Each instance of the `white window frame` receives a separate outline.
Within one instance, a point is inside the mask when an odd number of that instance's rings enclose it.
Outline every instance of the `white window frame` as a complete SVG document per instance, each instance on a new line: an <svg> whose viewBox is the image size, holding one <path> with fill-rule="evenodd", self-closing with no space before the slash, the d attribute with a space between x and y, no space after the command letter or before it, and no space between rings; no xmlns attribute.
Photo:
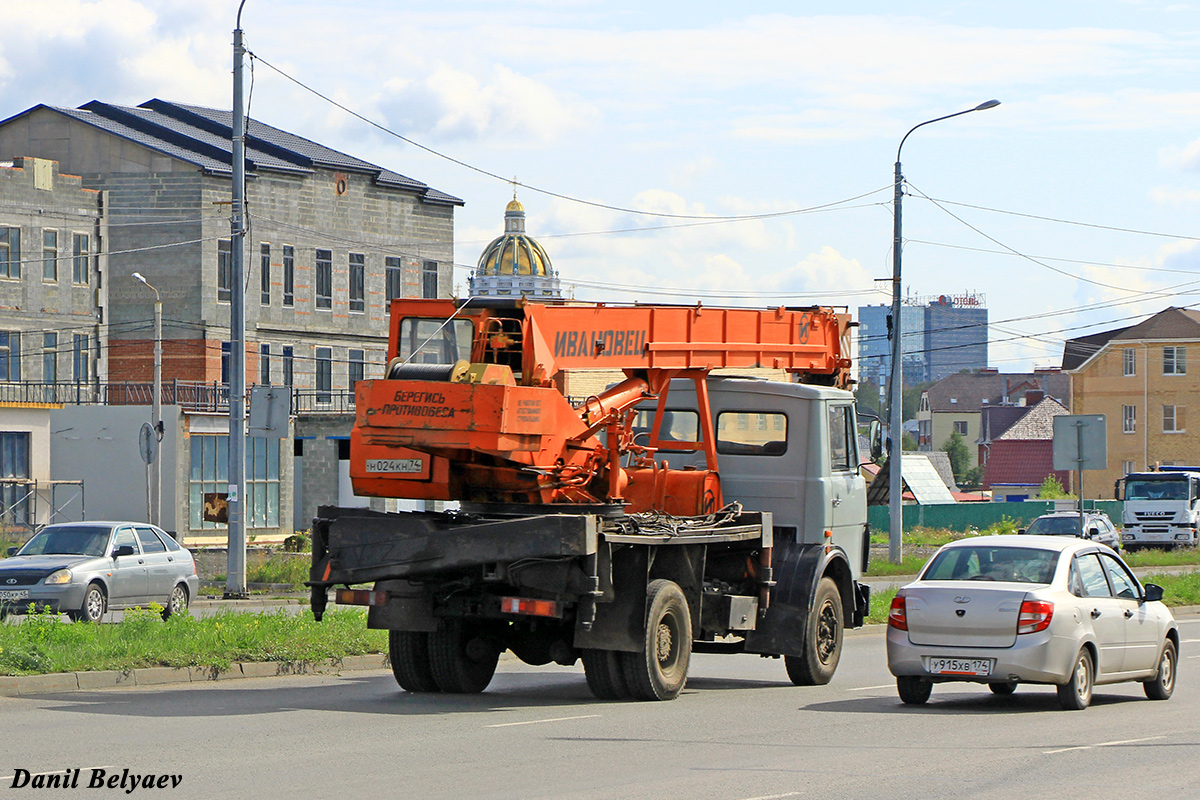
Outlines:
<svg viewBox="0 0 1200 800"><path fill-rule="evenodd" d="M1122 405L1122 433L1129 434L1136 433L1136 405Z"/></svg>
<svg viewBox="0 0 1200 800"><path fill-rule="evenodd" d="M1123 376L1128 377L1136 376L1136 349L1132 348L1127 348L1123 350Z"/></svg>
<svg viewBox="0 0 1200 800"><path fill-rule="evenodd" d="M1186 375L1186 347L1182 346L1163 346L1163 375Z"/></svg>
<svg viewBox="0 0 1200 800"><path fill-rule="evenodd" d="M1164 404L1162 407L1162 422L1163 426L1162 431L1165 434L1180 434L1186 432L1186 428L1180 425L1180 412L1184 407L1173 404Z"/></svg>

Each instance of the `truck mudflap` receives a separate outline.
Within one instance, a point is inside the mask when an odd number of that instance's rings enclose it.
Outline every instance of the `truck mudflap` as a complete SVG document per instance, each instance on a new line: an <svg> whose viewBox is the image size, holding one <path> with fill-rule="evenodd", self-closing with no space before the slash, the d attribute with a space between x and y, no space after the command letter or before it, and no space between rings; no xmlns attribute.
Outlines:
<svg viewBox="0 0 1200 800"><path fill-rule="evenodd" d="M309 584L315 593L332 584L350 584L451 574L457 570L476 570L490 563L502 563L531 558L562 558L595 554L597 547L596 519L593 515L553 514L512 519L485 519L466 514L421 512L380 513L364 509L320 507L313 528L313 556Z"/></svg>
<svg viewBox="0 0 1200 800"><path fill-rule="evenodd" d="M869 609L869 587L854 580L845 551L835 546L797 543L791 537L777 537L774 543L773 563L775 580L770 607L761 616L755 628L745 634L745 652L798 656L803 654L813 600L819 580L824 576L832 577L842 595L845 627L860 627Z"/></svg>

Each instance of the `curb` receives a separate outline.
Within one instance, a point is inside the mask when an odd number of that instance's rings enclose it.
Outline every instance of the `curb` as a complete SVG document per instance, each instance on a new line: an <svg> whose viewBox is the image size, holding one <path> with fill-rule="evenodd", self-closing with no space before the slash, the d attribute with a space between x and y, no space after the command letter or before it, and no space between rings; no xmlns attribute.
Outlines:
<svg viewBox="0 0 1200 800"><path fill-rule="evenodd" d="M23 696L129 687L140 687L212 682L292 675L336 674L347 671L378 670L390 668L386 656L381 653L314 662L235 662L228 670L218 671L210 667L156 667L127 670L92 671L24 676L0 676L0 696Z"/></svg>

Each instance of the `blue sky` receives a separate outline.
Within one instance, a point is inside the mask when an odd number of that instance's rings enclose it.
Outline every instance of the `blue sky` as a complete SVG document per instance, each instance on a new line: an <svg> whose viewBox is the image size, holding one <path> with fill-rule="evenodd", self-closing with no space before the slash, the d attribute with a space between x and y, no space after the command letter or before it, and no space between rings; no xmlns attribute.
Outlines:
<svg viewBox="0 0 1200 800"><path fill-rule="evenodd" d="M530 224L577 298L862 306L889 301L892 174L899 139L914 124L997 98L1002 106L922 128L904 145L904 287L912 296L983 293L993 322L990 361L1005 372L1059 364L1063 339L1129 323L1168 306L1200 303L1200 224L1200 7L1173 2L890 2L830 3L592 2L588 0L485 2L247 0L241 23L255 55L251 116L435 185L466 200L456 225L457 284L500 228L511 185L420 150L363 123L274 73L263 61L413 141L496 175L517 179ZM8 17L23 21L0 32L0 111L5 117L38 103L73 107L94 99L133 105L153 97L220 107L230 105L231 36L237 3L182 0L8 0ZM718 219L829 206L818 212L738 221Z"/></svg>

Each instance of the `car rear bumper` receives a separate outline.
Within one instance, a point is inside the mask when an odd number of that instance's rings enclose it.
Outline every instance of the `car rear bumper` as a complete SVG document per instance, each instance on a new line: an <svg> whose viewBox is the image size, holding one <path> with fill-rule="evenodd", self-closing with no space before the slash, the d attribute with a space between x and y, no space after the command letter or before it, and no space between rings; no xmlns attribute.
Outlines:
<svg viewBox="0 0 1200 800"><path fill-rule="evenodd" d="M1052 635L1047 631L1019 636L1012 647L995 648L915 645L908 641L908 632L889 627L887 634L888 666L893 675L925 677L937 682L976 682L980 683L1009 682L1059 684L1067 680L1081 643L1072 638ZM989 676L934 675L925 668L926 657L946 657L964 659L994 659L994 665Z"/></svg>

